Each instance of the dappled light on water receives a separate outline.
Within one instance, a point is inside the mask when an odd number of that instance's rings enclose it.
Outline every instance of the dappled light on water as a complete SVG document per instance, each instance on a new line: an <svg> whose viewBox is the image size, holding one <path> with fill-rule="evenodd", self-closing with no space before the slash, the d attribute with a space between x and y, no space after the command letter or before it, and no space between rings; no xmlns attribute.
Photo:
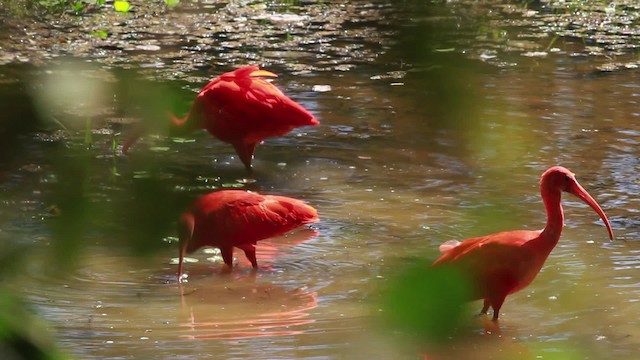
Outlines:
<svg viewBox="0 0 640 360"><path fill-rule="evenodd" d="M183 2L173 11L162 2L134 3L128 14L100 10L19 25L0 9L3 49L0 60L0 130L0 275L3 281L0 296L0 334L13 322L26 324L17 333L49 350L53 343L77 359L123 358L348 359L628 359L638 355L639 341L640 254L638 250L640 194L638 167L640 75L635 71L634 30L614 29L615 18L636 21L635 4L613 9L599 2L594 11L602 26L590 33L588 24L562 2L423 2L284 1L263 3L229 2ZM482 303L461 301L468 287L454 274L428 272L442 242L516 229L539 230L545 225L545 210L539 191L539 175L553 164L572 168L609 217L618 241L608 242L603 222L575 199L563 196L565 226L561 239L532 285L509 297L497 323L476 314ZM185 115L199 89L217 75L251 63L279 74L276 85L320 120L320 126L299 128L259 145L250 176L231 147L202 131L174 138L163 129L169 111ZM242 251L236 249L233 271L225 271L219 252L204 250L189 254L186 283L177 283L177 220L188 204L205 193L230 188L295 197L318 209L319 223L257 244L258 270L254 272ZM141 122L155 128L127 155L122 154L123 139ZM56 330L52 337L36 336L42 327ZM104 27L112 30L105 38L90 34ZM617 46L615 32L626 32Z"/></svg>

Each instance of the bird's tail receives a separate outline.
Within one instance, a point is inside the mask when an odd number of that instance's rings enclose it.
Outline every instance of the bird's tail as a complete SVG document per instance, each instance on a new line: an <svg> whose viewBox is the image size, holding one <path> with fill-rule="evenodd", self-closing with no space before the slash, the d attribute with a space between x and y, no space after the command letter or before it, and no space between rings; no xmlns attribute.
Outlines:
<svg viewBox="0 0 640 360"><path fill-rule="evenodd" d="M316 209L313 207L300 200L282 197L281 196L280 202L286 202L291 207L290 212L296 222L300 225L310 224L319 221L319 217Z"/></svg>
<svg viewBox="0 0 640 360"><path fill-rule="evenodd" d="M297 211L302 220L303 225L304 224L309 224L314 223L319 221L319 217L316 209L311 206L304 203L302 203L297 207Z"/></svg>

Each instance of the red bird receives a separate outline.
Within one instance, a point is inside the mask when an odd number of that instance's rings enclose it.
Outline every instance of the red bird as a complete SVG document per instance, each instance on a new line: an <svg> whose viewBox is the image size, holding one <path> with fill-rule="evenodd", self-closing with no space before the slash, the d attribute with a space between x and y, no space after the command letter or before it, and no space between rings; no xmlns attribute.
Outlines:
<svg viewBox="0 0 640 360"><path fill-rule="evenodd" d="M547 221L544 229L535 231L523 230L509 231L468 239L461 242L453 240L444 243L439 247L443 254L431 266L450 266L462 272L474 286L472 300L483 299L484 303L481 314L486 314L490 306L493 308L493 321L498 319L500 309L507 295L513 294L529 285L541 269L549 254L559 241L564 223L564 217L561 205L561 192L568 192L578 197L596 211L606 225L610 239L613 239L613 233L608 219L598 204L577 181L574 174L564 167L556 166L543 172L540 183L541 194L547 213Z"/></svg>
<svg viewBox="0 0 640 360"><path fill-rule="evenodd" d="M186 253L191 253L202 247L207 246L219 248L225 264L232 269L233 247L242 249L254 268L258 268L255 247L257 241L280 235L302 225L313 223L319 220L316 210L302 201L284 196L266 195L240 190L223 190L204 195L198 198L181 217L178 224L179 240L179 260L178 279L182 279L183 259Z"/></svg>
<svg viewBox="0 0 640 360"><path fill-rule="evenodd" d="M215 137L225 142L232 144L245 167L250 171L252 161L256 146L266 138L284 135L297 127L320 124L318 120L302 106L285 95L275 86L263 78L277 78L276 74L261 69L257 66L247 66L222 74L211 81L199 92L189 113L181 119L171 115L170 127L180 129L181 134L200 129L205 129ZM122 148L125 154L141 135L143 131L135 131L126 141Z"/></svg>

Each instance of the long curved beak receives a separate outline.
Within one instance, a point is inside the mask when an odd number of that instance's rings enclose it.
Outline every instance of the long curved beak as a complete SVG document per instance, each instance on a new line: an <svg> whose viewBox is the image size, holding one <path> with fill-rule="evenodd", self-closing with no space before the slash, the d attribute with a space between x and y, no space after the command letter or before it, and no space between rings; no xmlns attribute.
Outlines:
<svg viewBox="0 0 640 360"><path fill-rule="evenodd" d="M606 227L609 234L610 239L613 240L614 238L613 232L609 221L607 217L604 212L599 205L581 185L574 179L574 180L568 187L566 191L576 196L591 207L600 217L603 221Z"/></svg>
<svg viewBox="0 0 640 360"><path fill-rule="evenodd" d="M277 75L271 72L264 70L260 69L250 73L250 76L253 77L266 77L273 78L278 77Z"/></svg>

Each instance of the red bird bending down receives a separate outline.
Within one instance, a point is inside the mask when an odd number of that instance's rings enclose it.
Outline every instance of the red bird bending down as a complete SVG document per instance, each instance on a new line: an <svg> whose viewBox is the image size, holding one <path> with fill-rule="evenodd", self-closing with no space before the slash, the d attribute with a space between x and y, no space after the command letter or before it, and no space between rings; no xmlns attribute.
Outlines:
<svg viewBox="0 0 640 360"><path fill-rule="evenodd" d="M183 259L186 253L191 253L202 247L207 246L219 248L225 264L232 269L233 253L233 246L242 249L254 268L257 268L257 264L255 246L257 241L280 235L302 225L313 223L319 220L316 210L302 201L284 196L266 195L240 190L223 190L204 195L197 199L186 212L182 214L178 224L179 240L179 260L178 279L182 279Z"/></svg>
<svg viewBox="0 0 640 360"><path fill-rule="evenodd" d="M181 119L171 115L171 127L178 129L185 133L199 129L205 129L215 137L225 142L232 144L245 167L250 170L256 146L266 138L284 135L297 127L320 124L318 120L302 106L285 95L275 86L263 78L277 78L276 74L261 69L257 66L246 66L236 70L222 74L211 81L199 92L189 113ZM143 131L137 130L125 142L122 149L125 154L141 135Z"/></svg>
<svg viewBox="0 0 640 360"><path fill-rule="evenodd" d="M556 166L543 172L540 183L541 194L547 213L547 221L544 229L536 231L520 230L503 232L465 240L461 242L453 240L444 243L439 247L443 254L431 266L451 266L463 272L474 286L474 296L471 300L483 299L484 303L481 314L486 314L490 305L493 309L493 321L498 319L500 309L507 295L513 294L529 285L541 269L548 256L559 240L564 223L564 217L561 205L561 192L567 192L576 196L592 207L605 223L610 237L613 241L613 234L609 221L601 208L597 203L576 180L575 175L565 168Z"/></svg>

